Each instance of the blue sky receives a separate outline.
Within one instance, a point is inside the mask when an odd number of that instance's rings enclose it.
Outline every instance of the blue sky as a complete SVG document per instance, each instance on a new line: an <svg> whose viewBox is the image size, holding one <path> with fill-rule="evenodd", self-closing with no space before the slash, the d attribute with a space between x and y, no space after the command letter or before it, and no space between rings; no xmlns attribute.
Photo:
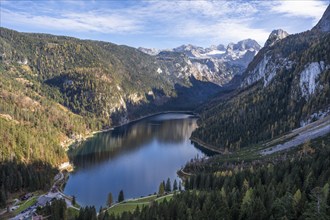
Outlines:
<svg viewBox="0 0 330 220"><path fill-rule="evenodd" d="M137 47L158 48L162 49L175 47L185 44L192 44L206 47L211 45L226 44L249 38L257 40L259 44L263 45L272 30L281 28L291 34L311 29L321 17L330 1L316 1L311 0L305 1L298 0L288 1L227 1L223 0L211 1L186 0L180 1L160 0L156 1L146 0L118 0L106 1L90 0L80 1L76 0L72 1L43 0L27 1L0 0L1 8L0 26L24 32L37 32L71 36L86 39L100 40Z"/></svg>

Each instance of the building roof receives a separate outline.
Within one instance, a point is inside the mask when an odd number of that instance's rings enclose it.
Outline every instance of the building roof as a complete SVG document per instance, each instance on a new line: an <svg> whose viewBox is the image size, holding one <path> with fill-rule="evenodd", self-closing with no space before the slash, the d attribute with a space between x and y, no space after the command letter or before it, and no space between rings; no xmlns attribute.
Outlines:
<svg viewBox="0 0 330 220"><path fill-rule="evenodd" d="M49 202L53 199L50 197L42 196L38 198L37 203L38 206L43 206L41 207L46 206L47 202Z"/></svg>

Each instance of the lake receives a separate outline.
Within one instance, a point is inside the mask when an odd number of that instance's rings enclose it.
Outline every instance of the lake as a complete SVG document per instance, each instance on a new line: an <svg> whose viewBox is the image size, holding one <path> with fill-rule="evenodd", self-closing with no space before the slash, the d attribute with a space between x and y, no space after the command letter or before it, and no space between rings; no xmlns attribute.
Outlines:
<svg viewBox="0 0 330 220"><path fill-rule="evenodd" d="M71 174L63 192L68 195L74 195L79 204L84 205L94 205L97 209L101 206L105 206L108 193L112 192L114 200L116 202L120 190L124 191L125 199L132 198L136 198L157 192L160 182L170 177L172 185L175 178L179 182L177 171L184 166L187 162L196 157L204 157L205 155L202 151L196 148L189 138L193 130L197 128L197 118L193 115L182 113L167 113L157 115L123 126L119 127L107 132L99 133L84 142L78 147L69 151L69 156L71 161L75 167L75 171Z"/></svg>

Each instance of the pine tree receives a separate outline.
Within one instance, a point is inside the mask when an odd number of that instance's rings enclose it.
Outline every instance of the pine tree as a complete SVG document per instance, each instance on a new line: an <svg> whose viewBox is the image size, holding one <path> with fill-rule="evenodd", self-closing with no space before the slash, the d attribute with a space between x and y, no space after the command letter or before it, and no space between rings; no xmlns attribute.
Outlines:
<svg viewBox="0 0 330 220"><path fill-rule="evenodd" d="M76 205L76 197L74 196L72 196L72 204L73 206Z"/></svg>
<svg viewBox="0 0 330 220"><path fill-rule="evenodd" d="M107 206L110 207L112 205L113 201L113 197L111 192L109 192L107 200Z"/></svg>
<svg viewBox="0 0 330 220"><path fill-rule="evenodd" d="M118 202L120 202L124 201L124 194L122 189L119 193L118 198Z"/></svg>
<svg viewBox="0 0 330 220"><path fill-rule="evenodd" d="M165 191L167 192L171 192L171 183L170 178L168 178L165 186Z"/></svg>
<svg viewBox="0 0 330 220"><path fill-rule="evenodd" d="M165 191L165 189L164 182L161 182L159 186L158 195L160 196L164 195Z"/></svg>
<svg viewBox="0 0 330 220"><path fill-rule="evenodd" d="M173 185L173 191L174 191L178 190L177 180L175 178Z"/></svg>
<svg viewBox="0 0 330 220"><path fill-rule="evenodd" d="M182 191L182 185L181 181L179 181L179 185L178 190L181 191Z"/></svg>

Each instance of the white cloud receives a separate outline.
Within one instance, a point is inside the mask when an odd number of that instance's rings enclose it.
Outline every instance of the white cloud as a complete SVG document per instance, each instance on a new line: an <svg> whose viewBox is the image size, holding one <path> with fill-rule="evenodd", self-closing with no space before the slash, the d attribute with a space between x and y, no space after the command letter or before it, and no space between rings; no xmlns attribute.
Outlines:
<svg viewBox="0 0 330 220"><path fill-rule="evenodd" d="M151 19L157 23L165 24L152 29L152 33L161 36L181 38L193 38L206 39L215 43L224 43L233 42L248 38L253 38L262 43L267 39L269 32L262 29L254 28L251 27L252 16L258 12L258 10L255 4L232 1L147 1L147 6L143 8L135 8L131 10L137 11L134 16L138 19L142 20Z"/></svg>
<svg viewBox="0 0 330 220"><path fill-rule="evenodd" d="M189 1L146 1L146 5L143 7L136 7L131 9L135 10L140 15L150 17L154 17L156 18L161 17L166 19L170 19L174 17L186 18L187 19L198 17L216 19L229 16L244 17L251 15L257 12L257 8L253 4L249 3L245 3L233 1L205 1L197 0Z"/></svg>
<svg viewBox="0 0 330 220"><path fill-rule="evenodd" d="M140 24L136 20L125 17L127 16L113 15L108 15L98 11L91 11L87 13L78 13L74 12L57 14L56 16L36 15L30 14L26 12L16 12L5 9L1 10L2 17L9 21L12 24L16 24L33 26L46 29L69 30L79 32L87 32L94 31L102 33L128 33L138 32L141 28Z"/></svg>
<svg viewBox="0 0 330 220"><path fill-rule="evenodd" d="M221 43L236 42L248 38L254 39L260 43L263 44L269 35L268 31L262 29L254 28L249 27L248 23L240 20L230 19L224 19L221 23L217 23L209 25L210 24L204 24L200 22L191 20L185 24L181 24L176 27L177 31L176 33L183 38L193 36L199 38L207 38L211 41L215 43Z"/></svg>
<svg viewBox="0 0 330 220"><path fill-rule="evenodd" d="M327 7L329 3L329 1L320 1L310 0L306 1L306 0L295 1L291 0L286 0L288 1L282 1L274 2L272 7L271 10L272 11L276 13L282 13L287 16L308 17L313 18L315 24L320 19Z"/></svg>
<svg viewBox="0 0 330 220"><path fill-rule="evenodd" d="M170 37L175 37L183 39L188 38L206 39L210 42L217 44L222 43L236 42L248 38L252 38L263 44L269 35L269 31L258 28L253 28L251 23L253 15L257 14L258 10L254 3L245 3L233 1L177 1L175 2L157 1L148 6L153 9L143 12L143 16L152 17L168 21L169 26L160 28L158 31L162 32L161 34Z"/></svg>
<svg viewBox="0 0 330 220"><path fill-rule="evenodd" d="M40 11L47 11L47 14L39 15L32 11L24 11L25 4L18 6L20 10L16 11L5 9L1 11L3 17L11 23L22 24L31 26L61 30L70 30L80 32L89 32L93 31L103 33L122 33L129 34L141 32L157 35L177 37L196 35L196 37L211 37L218 40L225 39L227 41L231 36L233 42L240 37L244 38L249 33L253 33L252 29L245 24L236 23L231 25L227 24L230 22L227 17L234 16L236 20L244 19L257 12L257 8L253 4L245 3L239 3L231 1L146 1L141 4L137 4L126 8L105 8L84 12L71 9L78 7L68 7L57 11L47 8L47 5L32 4L34 9ZM72 4L80 4L80 2L67 2L72 6ZM80 6L86 9L86 3Z"/></svg>
<svg viewBox="0 0 330 220"><path fill-rule="evenodd" d="M1 10L1 20L8 28L12 25L24 27L24 30L45 30L51 33L54 29L65 34L73 35L78 32L83 33L96 33L114 35L119 33L123 37L133 36L135 34L156 39L162 36L174 41L180 39L180 41L198 39L199 42L222 43L235 42L242 39L251 38L257 40L260 44L264 43L273 27L269 27L275 18L278 27L282 28L282 25L287 25L283 16L293 16L298 21L303 17L316 22L322 15L327 5L326 1L268 1L203 1L199 0L187 1L147 1L113 1L96 1L92 2L80 1L46 1L34 1L30 3L23 1L15 2L5 1ZM258 25L267 20L267 25ZM310 27L298 27L305 30Z"/></svg>

